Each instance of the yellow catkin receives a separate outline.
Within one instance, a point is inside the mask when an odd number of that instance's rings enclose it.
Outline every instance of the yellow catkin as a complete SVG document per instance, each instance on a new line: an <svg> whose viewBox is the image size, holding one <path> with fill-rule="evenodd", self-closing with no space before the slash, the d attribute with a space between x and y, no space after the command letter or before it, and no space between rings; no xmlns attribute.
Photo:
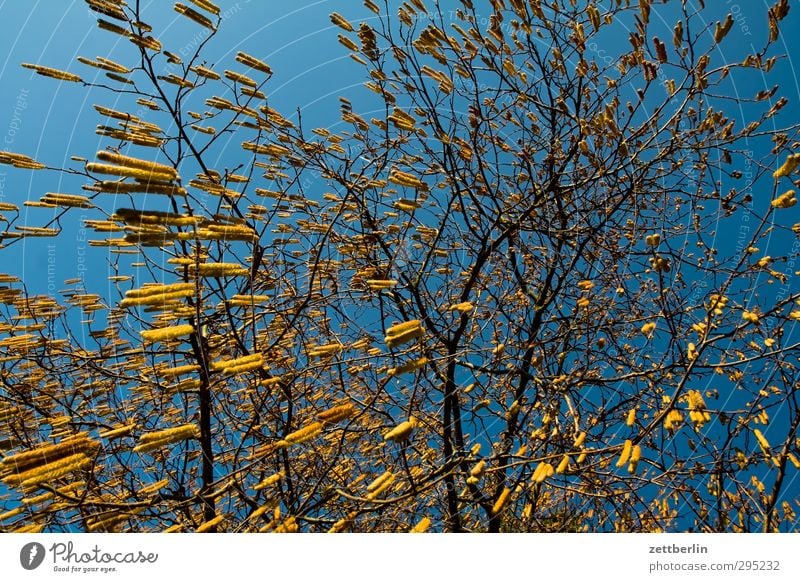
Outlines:
<svg viewBox="0 0 800 582"><path fill-rule="evenodd" d="M742 319L749 322L754 324L758 324L760 319L757 313L745 310L742 314Z"/></svg>
<svg viewBox="0 0 800 582"><path fill-rule="evenodd" d="M398 281L391 279L370 279L365 282L370 289L371 290L376 291L380 290L387 289L394 287L398 285Z"/></svg>
<svg viewBox="0 0 800 582"><path fill-rule="evenodd" d="M531 517L533 508L532 504L528 503L523 507L522 517L524 521L528 521Z"/></svg>
<svg viewBox="0 0 800 582"><path fill-rule="evenodd" d="M149 432L141 435L140 440L141 443L147 443L156 441L160 441L166 438L174 438L178 439L183 438L189 438L200 435L196 425L190 423L156 431Z"/></svg>
<svg viewBox="0 0 800 582"><path fill-rule="evenodd" d="M417 421L414 417L410 417L408 421L404 421L388 432L384 436L384 440L390 440L396 442L401 442L408 439L417 425Z"/></svg>
<svg viewBox="0 0 800 582"><path fill-rule="evenodd" d="M238 52L235 58L241 63L251 68L270 75L272 72L271 68L264 62L244 52Z"/></svg>
<svg viewBox="0 0 800 582"><path fill-rule="evenodd" d="M26 236L40 236L44 237L55 236L62 232L58 229L42 227L22 226L18 226L17 230L22 232ZM8 236L10 233L4 233L4 236Z"/></svg>
<svg viewBox="0 0 800 582"><path fill-rule="evenodd" d="M143 228L149 226L152 228L156 226L189 226L196 225L204 220L202 217L194 216L158 211L145 211L123 208L117 210L112 218L115 220L120 219L127 224L137 227Z"/></svg>
<svg viewBox="0 0 800 582"><path fill-rule="evenodd" d="M32 497L25 497L21 499L21 503L27 505L31 505L48 501L56 495L52 491ZM61 492L65 492L60 489L59 490Z"/></svg>
<svg viewBox="0 0 800 582"><path fill-rule="evenodd" d="M158 372L161 377L165 379L169 379L174 378L178 376L200 371L200 366L196 364L188 364L186 365L180 366L172 368L163 369Z"/></svg>
<svg viewBox="0 0 800 582"><path fill-rule="evenodd" d="M413 129L416 122L416 119L401 109L395 107L392 114L387 118L402 129Z"/></svg>
<svg viewBox="0 0 800 582"><path fill-rule="evenodd" d="M641 448L639 445L635 445L632 450L630 457L630 462L628 466L628 471L631 475L635 473L639 462L641 457Z"/></svg>
<svg viewBox="0 0 800 582"><path fill-rule="evenodd" d="M775 199L771 203L772 207L784 209L789 208L797 204L797 199L795 190L789 190Z"/></svg>
<svg viewBox="0 0 800 582"><path fill-rule="evenodd" d="M75 195L59 193L46 193L40 200L41 203L65 207L88 208L93 208L94 206L86 196L80 195Z"/></svg>
<svg viewBox="0 0 800 582"><path fill-rule="evenodd" d="M136 445L133 449L134 452L143 453L148 453L152 451L156 451L175 443L186 439L171 437L165 437L159 440L153 440L149 442Z"/></svg>
<svg viewBox="0 0 800 582"><path fill-rule="evenodd" d="M51 462L60 458L82 452L86 453L99 447L99 443L90 440L84 432L72 437L64 439L61 443L44 445L28 451L5 457L0 463L0 470L12 467L17 471L41 464Z"/></svg>
<svg viewBox="0 0 800 582"><path fill-rule="evenodd" d="M555 474L555 470L550 463L545 462L541 462L537 467L532 477L532 481L535 483L542 483L549 477Z"/></svg>
<svg viewBox="0 0 800 582"><path fill-rule="evenodd" d="M225 375L232 376L256 370L261 370L265 368L265 364L263 360L253 361L225 368L222 372Z"/></svg>
<svg viewBox="0 0 800 582"><path fill-rule="evenodd" d="M368 486L368 493L366 497L369 500L376 499L389 489L395 481L394 475L387 471L380 477L370 485L371 491ZM381 481L377 485L376 484L377 481Z"/></svg>
<svg viewBox="0 0 800 582"><path fill-rule="evenodd" d="M617 468L624 466L628 461L630 457L633 445L631 440L627 439L624 443L622 451L619 459L616 464Z"/></svg>
<svg viewBox="0 0 800 582"><path fill-rule="evenodd" d="M186 424L158 431L143 434L139 439L139 443L133 450L136 452L148 452L154 450L159 449L174 443L194 438L199 438L200 432L196 425L192 424Z"/></svg>
<svg viewBox="0 0 800 582"><path fill-rule="evenodd" d="M291 516L281 523L277 525L273 531L273 533L294 533L298 531L299 527L294 516Z"/></svg>
<svg viewBox="0 0 800 582"><path fill-rule="evenodd" d="M319 413L317 416L318 420L324 424L332 424L347 419L355 413L355 407L351 402L346 404L340 405Z"/></svg>
<svg viewBox="0 0 800 582"><path fill-rule="evenodd" d="M32 497L25 497L21 499L21 502L26 505L31 505L48 501L54 497L56 493L48 492ZM64 494L71 493L85 486L85 481L75 481L65 486L61 487L56 490L59 493Z"/></svg>
<svg viewBox="0 0 800 582"><path fill-rule="evenodd" d="M774 180L789 176L794 172L800 162L800 154L789 154L783 164L773 173Z"/></svg>
<svg viewBox="0 0 800 582"><path fill-rule="evenodd" d="M205 522L198 526L194 533L202 533L207 532L213 529L218 525L225 519L225 515L218 515L212 519Z"/></svg>
<svg viewBox="0 0 800 582"><path fill-rule="evenodd" d="M278 158L286 155L290 153L290 150L284 146L281 146L277 144L259 144L250 142L246 142L242 144L243 149L253 152L257 154L262 154Z"/></svg>
<svg viewBox="0 0 800 582"><path fill-rule="evenodd" d="M271 297L267 295L254 295L234 294L229 300L230 305L245 306L256 305L271 302Z"/></svg>
<svg viewBox="0 0 800 582"><path fill-rule="evenodd" d="M44 164L38 162L27 156L11 152L4 151L0 151L0 164L7 164L18 168L35 170L47 168Z"/></svg>
<svg viewBox="0 0 800 582"><path fill-rule="evenodd" d="M409 330L414 329L421 327L421 321L416 319L397 324L392 326L386 330L387 337L392 337L400 334Z"/></svg>
<svg viewBox="0 0 800 582"><path fill-rule="evenodd" d="M675 430L679 429L680 425L683 421L683 414L679 410L671 409L667 414L664 420L663 424L665 429L670 430Z"/></svg>
<svg viewBox="0 0 800 582"><path fill-rule="evenodd" d="M231 375L247 371L263 368L265 364L263 355L259 353L249 355L234 359L212 362L210 366L211 370L220 371L226 375Z"/></svg>
<svg viewBox="0 0 800 582"><path fill-rule="evenodd" d="M26 63L22 63L22 67L34 70L37 73L41 75L59 80L74 82L84 82L80 76L68 72L53 68L40 65Z"/></svg>
<svg viewBox="0 0 800 582"><path fill-rule="evenodd" d="M352 525L353 521L358 515L358 511L351 511L347 516L343 518L338 520L328 531L328 533L338 533L343 531L348 528Z"/></svg>
<svg viewBox="0 0 800 582"><path fill-rule="evenodd" d="M22 514L28 510L28 507L23 505L0 514L0 522L5 521L12 518Z"/></svg>
<svg viewBox="0 0 800 582"><path fill-rule="evenodd" d="M139 297L127 297L120 301L119 306L122 307L147 306L160 306L193 296L195 291L192 289L173 292Z"/></svg>
<svg viewBox="0 0 800 582"><path fill-rule="evenodd" d="M766 453L770 450L770 444L764 436L759 429L755 429L753 432L759 444Z"/></svg>
<svg viewBox="0 0 800 582"><path fill-rule="evenodd" d="M252 228L245 225L231 225L210 223L206 225L209 232L219 233L231 240L253 240L258 238L257 233Z"/></svg>
<svg viewBox="0 0 800 582"><path fill-rule="evenodd" d="M367 491L371 493L372 492L380 488L385 482L395 480L393 475L390 471L386 471L371 482L367 487Z"/></svg>
<svg viewBox="0 0 800 582"><path fill-rule="evenodd" d="M331 344L326 344L313 347L308 351L308 356L311 357L320 357L320 358L334 355L342 351L344 347L341 343L333 343Z"/></svg>
<svg viewBox="0 0 800 582"><path fill-rule="evenodd" d="M180 292L184 291L193 292L195 289L195 283L174 283L176 284L152 285L143 287L139 289L128 290L125 295L128 298L138 298L156 295L160 295Z"/></svg>
<svg viewBox="0 0 800 582"><path fill-rule="evenodd" d="M274 503L268 503L253 511L248 517L248 520L252 520L256 519L260 517L265 513L274 507Z"/></svg>
<svg viewBox="0 0 800 582"><path fill-rule="evenodd" d="M46 524L43 523L39 524L33 524L25 525L19 528L13 530L13 533L24 533L33 534L42 532Z"/></svg>
<svg viewBox="0 0 800 582"><path fill-rule="evenodd" d="M582 446L584 442L586 437L586 432L582 432L577 435L577 436L573 444L574 448L578 448Z"/></svg>
<svg viewBox="0 0 800 582"><path fill-rule="evenodd" d="M224 73L225 77L232 81L253 88L257 88L258 84L255 80L243 74L230 70L225 70Z"/></svg>
<svg viewBox="0 0 800 582"><path fill-rule="evenodd" d="M486 467L486 461L482 460L477 463L471 468L470 472L470 476L477 478L480 478L484 474Z"/></svg>
<svg viewBox="0 0 800 582"><path fill-rule="evenodd" d="M386 335L384 339L385 343L390 347L395 347L414 340L422 336L424 331L420 320L412 320L392 326L386 330Z"/></svg>
<svg viewBox="0 0 800 582"><path fill-rule="evenodd" d="M24 487L29 487L50 481L61 477L90 465L93 461L83 453L78 453L24 472L8 476L2 479L3 482L10 485L18 485Z"/></svg>
<svg viewBox="0 0 800 582"><path fill-rule="evenodd" d="M237 263L202 263L196 268L200 276L215 277L238 276L246 276L250 273L248 269ZM190 267L195 268L191 264Z"/></svg>
<svg viewBox="0 0 800 582"><path fill-rule="evenodd" d="M148 182L167 183L174 180L174 175L170 173L158 172L150 171L139 168L96 163L88 163L86 167L87 172L99 174L103 174L134 178L143 182Z"/></svg>
<svg viewBox="0 0 800 582"><path fill-rule="evenodd" d="M497 515L502 511L506 504L510 496L511 488L505 487L498 498L494 504L492 508L492 514Z"/></svg>
<svg viewBox="0 0 800 582"><path fill-rule="evenodd" d="M354 30L352 25L342 16L335 12L330 15L330 19L333 24L345 30L346 31L351 32Z"/></svg>
<svg viewBox="0 0 800 582"><path fill-rule="evenodd" d="M427 189L427 184L412 174L411 174L397 170L393 170L389 173L388 180L389 182L397 185L423 190Z"/></svg>
<svg viewBox="0 0 800 582"><path fill-rule="evenodd" d="M189 335L194 331L194 327L189 324L185 324L175 326L150 330L145 330L141 332L142 339L146 343L150 343L166 341Z"/></svg>
<svg viewBox="0 0 800 582"><path fill-rule="evenodd" d="M187 192L184 188L171 184L149 182L138 182L100 181L91 186L85 188L99 192L113 194L130 194L135 193L158 194L169 196L186 196Z"/></svg>
<svg viewBox="0 0 800 582"><path fill-rule="evenodd" d="M278 443L279 445L298 444L305 442L315 437L321 433L324 425L320 422L315 422L289 434L283 440Z"/></svg>
<svg viewBox="0 0 800 582"><path fill-rule="evenodd" d="M198 75L198 76L214 80L220 80L221 76L214 71L206 67L202 66L195 66L190 69Z"/></svg>
<svg viewBox="0 0 800 582"><path fill-rule="evenodd" d="M431 521L428 517L423 517L410 531L410 533L423 533L427 531L431 525Z"/></svg>
<svg viewBox="0 0 800 582"><path fill-rule="evenodd" d="M636 416L636 408L634 407L628 412L626 420L626 426L631 427L635 424Z"/></svg>
<svg viewBox="0 0 800 582"><path fill-rule="evenodd" d="M358 51L358 45L352 40L341 34L339 34L338 39L341 44L350 50L354 51Z"/></svg>
<svg viewBox="0 0 800 582"><path fill-rule="evenodd" d="M104 513L105 517L101 519L97 519L91 518L87 519L87 532L113 532L115 526L128 517L127 515L116 512L111 513Z"/></svg>
<svg viewBox="0 0 800 582"><path fill-rule="evenodd" d="M103 150L97 152L96 157L102 161L121 166L143 170L148 172L168 175L177 180L178 176L177 171L171 166L127 156L114 152Z"/></svg>
<svg viewBox="0 0 800 582"><path fill-rule="evenodd" d="M657 233L651 234L645 237L646 244L649 246L655 247L659 245L661 239L661 235Z"/></svg>
<svg viewBox="0 0 800 582"><path fill-rule="evenodd" d="M723 40L730 30L734 23L734 19L732 14L728 14L726 20L721 23L717 21L714 32L714 38L715 42L719 43Z"/></svg>
<svg viewBox="0 0 800 582"><path fill-rule="evenodd" d="M689 406L689 413L690 419L697 428L701 428L705 423L711 421L711 415L705 408L705 403L701 393L696 390L689 390L686 395L686 399Z"/></svg>
<svg viewBox="0 0 800 582"><path fill-rule="evenodd" d="M423 357L406 363L394 368L390 368L387 372L387 375L394 376L413 372L422 368L427 365L429 361L427 357Z"/></svg>
<svg viewBox="0 0 800 582"><path fill-rule="evenodd" d="M273 386L277 384L281 384L284 380L281 376L275 376L268 378L264 379L259 382L259 385L266 387Z"/></svg>
<svg viewBox="0 0 800 582"><path fill-rule="evenodd" d="M390 337L391 336L387 336L383 339L389 348L396 347L412 341L421 337L423 334L422 328L414 328Z"/></svg>
<svg viewBox="0 0 800 582"><path fill-rule="evenodd" d="M562 458L555 470L555 474L563 474L569 466L569 455L565 454Z"/></svg>
<svg viewBox="0 0 800 582"><path fill-rule="evenodd" d="M355 350L364 350L370 347L372 340L368 337L357 340L350 345L350 349Z"/></svg>
<svg viewBox="0 0 800 582"><path fill-rule="evenodd" d="M412 212L420 207L419 203L411 201L401 200L394 203L395 208L402 211L408 212Z"/></svg>
<svg viewBox="0 0 800 582"><path fill-rule="evenodd" d="M163 479L156 482L141 489L137 492L140 496L144 496L152 494L158 492L169 484L169 479Z"/></svg>
<svg viewBox="0 0 800 582"><path fill-rule="evenodd" d="M115 428L102 431L98 434L102 438L109 439L118 437L127 436L137 428L137 423L132 423L134 424L125 425Z"/></svg>
<svg viewBox="0 0 800 582"><path fill-rule="evenodd" d="M213 31L216 30L212 21L207 17L193 9L181 3L175 3L174 10L196 23Z"/></svg>
<svg viewBox="0 0 800 582"><path fill-rule="evenodd" d="M276 473L266 478L253 487L255 491L256 490L260 490L266 488L279 482L284 475L281 473Z"/></svg>
<svg viewBox="0 0 800 582"><path fill-rule="evenodd" d="M215 4L209 0L188 0L193 4L198 7L217 16L219 16L221 12L220 8Z"/></svg>

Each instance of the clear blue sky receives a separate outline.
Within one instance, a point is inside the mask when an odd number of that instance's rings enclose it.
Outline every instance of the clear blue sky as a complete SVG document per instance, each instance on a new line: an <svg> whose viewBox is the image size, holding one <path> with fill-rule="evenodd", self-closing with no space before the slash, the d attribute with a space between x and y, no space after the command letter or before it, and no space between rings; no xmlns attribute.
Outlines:
<svg viewBox="0 0 800 582"><path fill-rule="evenodd" d="M82 1L39 0L34 2L1 1L0 6L4 34L0 36L0 150L23 152L52 165L70 166L69 154L90 158L109 141L94 134L100 117L91 106L95 104L128 109L132 99L119 100L106 90L87 90L79 84L54 82L19 66L24 61L68 70L90 79L101 73L76 61L78 56L93 58L101 55L129 65L136 64L136 48L112 34L96 28L97 15ZM337 1L290 3L267 0L220 1L225 19L219 34L205 50L209 64L219 63L219 69L233 68L236 51L246 51L269 63L275 74L266 89L271 105L288 117L301 107L304 125L310 128L338 123L338 96L362 80L361 68L348 58L348 51L336 41L337 30L327 17L332 11L349 12ZM23 241L5 252L4 258L22 261L16 270L35 292L53 292L43 267L50 259L56 267L56 291L65 279L83 276L88 286L107 285L107 251L86 247L82 238L103 238L79 231L79 212L62 221L63 234L54 249L46 247L56 239ZM50 172L29 172L0 167L0 200L21 205L26 200L37 200L46 192L78 193L85 180L60 177ZM142 2L147 20L169 51L186 56L202 37L203 30L172 10L171 3ZM54 216L50 209L24 209L21 224L42 225ZM357 15L372 15L356 4ZM86 218L101 218L89 213Z"/></svg>
<svg viewBox="0 0 800 582"><path fill-rule="evenodd" d="M96 29L96 16L82 0L39 0L28 2L1 0L0 5L4 33L0 38L0 149L22 152L51 164L69 164L68 155L80 155L90 158L107 143L93 132L99 117L90 105L97 103L114 107L118 99L106 91L88 90L77 84L52 82L18 66L25 61L70 70L91 79L98 72L75 61L77 57L107 56L124 64L135 63L135 50L118 36ZM266 89L272 106L288 115L301 107L305 127L332 126L338 122L338 95L348 94L359 113L369 113L360 108L356 85L363 81L362 69L347 57L348 51L336 41L338 30L327 17L334 10L354 19L374 16L358 2L335 0L290 3L276 0L219 0L225 19L220 33L207 49L208 63L230 68L236 51L243 50L267 61L276 73ZM81 246L83 233L77 231L79 221L69 217L62 225L66 233L54 250L36 240L23 242L11 255L22 262L22 275L34 291L53 291L41 267L50 260L55 262L57 286L66 278L86 275L85 266L90 263L97 283L104 284L108 271L104 264L106 251L84 248L80 257L72 246ZM766 34L765 0L714 0L709 3L709 23L731 11L738 20L731 33L733 41L725 44L727 59L744 54ZM20 204L27 199L36 200L47 191L78 192L83 182L41 172L31 173L3 167L0 185L0 200ZM171 10L171 3L148 1L141 2L155 35L174 53L185 54L197 41L200 28ZM768 81L782 83L781 93L791 100L787 110L796 109L800 91L791 58L778 65L779 72ZM669 39L673 17L655 2L652 17L654 29L663 28L662 38ZM20 223L39 226L53 216L50 210L29 209ZM782 34L783 51L790 55L799 54L798 34ZM752 86L731 88L731 94L751 95L764 87L764 80L754 77ZM791 31L800 25L800 11L795 5L782 30ZM608 41L627 43L626 36ZM614 54L613 46L608 45L608 54Z"/></svg>

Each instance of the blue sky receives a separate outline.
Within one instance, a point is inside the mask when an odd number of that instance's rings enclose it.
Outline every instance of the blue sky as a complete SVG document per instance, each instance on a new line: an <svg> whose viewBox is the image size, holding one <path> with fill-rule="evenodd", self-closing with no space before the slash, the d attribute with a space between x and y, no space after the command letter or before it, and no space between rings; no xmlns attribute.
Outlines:
<svg viewBox="0 0 800 582"><path fill-rule="evenodd" d="M95 26L97 14L89 11L83 1L57 2L51 0L28 3L0 1L5 33L0 40L0 87L0 133L4 142L0 149L25 152L52 165L70 165L69 154L90 158L107 144L93 131L99 119L91 104L122 108L129 107L106 90L88 90L77 84L55 83L19 66L23 61L71 70L90 79L98 72L77 62L75 58L104 56L122 63L135 63L134 47ZM312 2L290 7L281 2L238 1L221 3L226 21L207 51L209 65L218 62L230 67L237 50L245 51L271 63L275 74L267 89L272 107L289 112L302 106L304 121L315 126L336 122L338 92L359 81L359 67L348 58L346 50L338 44L328 14L336 8L332 2ZM23 241L5 254L20 261L20 274L33 291L52 293L67 278L89 276L95 284L104 284L108 271L105 252L85 246L86 238L96 238L79 229L79 220L69 216L61 225L65 232L54 248L39 240ZM0 199L20 205L26 200L36 200L47 191L78 192L84 181L48 173L30 173L3 167L0 185ZM144 2L144 14L150 14L155 36L163 38L167 49L185 56L203 37L198 27L159 2ZM44 209L23 209L22 224L41 225L52 217L52 211ZM53 280L42 267L49 262L55 267L55 289Z"/></svg>
<svg viewBox="0 0 800 582"><path fill-rule="evenodd" d="M112 93L97 89L89 91L77 84L53 82L19 66L22 61L67 69L90 78L98 72L75 61L77 57L105 56L123 63L135 63L134 48L112 34L100 30L94 25L97 15L87 9L83 1L60 2L45 0L24 3L5 0L0 2L5 34L0 37L0 120L1 148L21 152L52 164L69 165L68 155L91 157L107 143L93 132L99 117L90 105L123 106ZM330 24L329 13L336 11L355 20L374 16L359 3L336 0L290 3L271 0L241 0L220 2L225 17L221 31L207 48L208 63L229 67L237 50L248 52L269 63L275 73L266 90L272 106L288 116L301 108L305 127L334 126L338 121L338 97L346 93L359 113L368 114L370 104L357 86L364 80L361 67L348 58L348 51L335 40L339 29ZM86 275L88 263L102 285L108 273L103 252L85 247L81 256L71 246L81 247L87 234L78 230L79 221L69 218L62 223L65 233L54 250L40 241L19 243L12 255L21 261L22 275L32 290L53 292L53 285L41 268L49 260L55 264L57 288L64 279ZM724 44L728 60L738 59L761 41L766 33L765 0L709 2L709 25L730 11L736 18L731 41ZM27 199L36 200L47 191L77 192L84 181L47 173L31 173L2 167L0 199L20 204ZM174 53L185 54L203 38L201 29L163 4L152 1L141 3L156 36ZM796 106L800 90L791 58L779 63L770 82L781 82L783 94L791 100L787 111ZM668 41L673 20L670 11L654 3L653 30ZM46 209L28 209L20 223L39 226L52 217ZM754 74L752 86L730 86L731 96L755 94L766 82ZM597 47L599 59L615 53L615 42L628 43L623 34L604 40L609 44ZM784 34L779 41L787 55L798 54L798 35ZM786 31L796 28L800 15L795 8L783 24Z"/></svg>

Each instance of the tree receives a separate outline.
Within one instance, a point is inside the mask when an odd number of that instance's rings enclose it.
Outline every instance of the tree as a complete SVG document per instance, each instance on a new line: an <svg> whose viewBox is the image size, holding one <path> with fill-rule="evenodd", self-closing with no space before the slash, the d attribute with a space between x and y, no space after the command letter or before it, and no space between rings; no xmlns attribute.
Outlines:
<svg viewBox="0 0 800 582"><path fill-rule="evenodd" d="M55 218L43 227L20 226L18 207L5 203L7 247L24 237L59 236L59 225L80 210L110 256L114 297L75 285L60 299L31 294L13 274L4 275L0 407L3 529L22 531L738 531L796 530L798 446L796 263L800 225L789 225L798 124L778 114L788 101L771 89L733 98L728 85L774 69L779 25L790 9L784 0L765 10L763 47L740 58L725 44L738 35L733 14L711 27L703 2L461 1L456 9L410 0L396 10L367 0L361 21L331 14L341 42L364 71L373 117L358 114L351 95L340 98L342 131L304 128L302 117L273 110L264 92L272 69L255 56L237 53L237 70L219 70L202 59L222 23L221 9L207 0L173 7L208 33L192 55L179 56L150 29L137 1L86 0L101 29L134 43L137 61L79 60L108 74L102 83L40 65L26 65L44 76L117 92L128 107L95 105L108 148L63 169L18 153L3 152L0 161L22 169L59 172L86 178L85 194L45 194L36 205L54 210ZM212 161L230 138L242 143L235 166L216 169ZM783 252L770 257L758 247L778 244Z"/></svg>

